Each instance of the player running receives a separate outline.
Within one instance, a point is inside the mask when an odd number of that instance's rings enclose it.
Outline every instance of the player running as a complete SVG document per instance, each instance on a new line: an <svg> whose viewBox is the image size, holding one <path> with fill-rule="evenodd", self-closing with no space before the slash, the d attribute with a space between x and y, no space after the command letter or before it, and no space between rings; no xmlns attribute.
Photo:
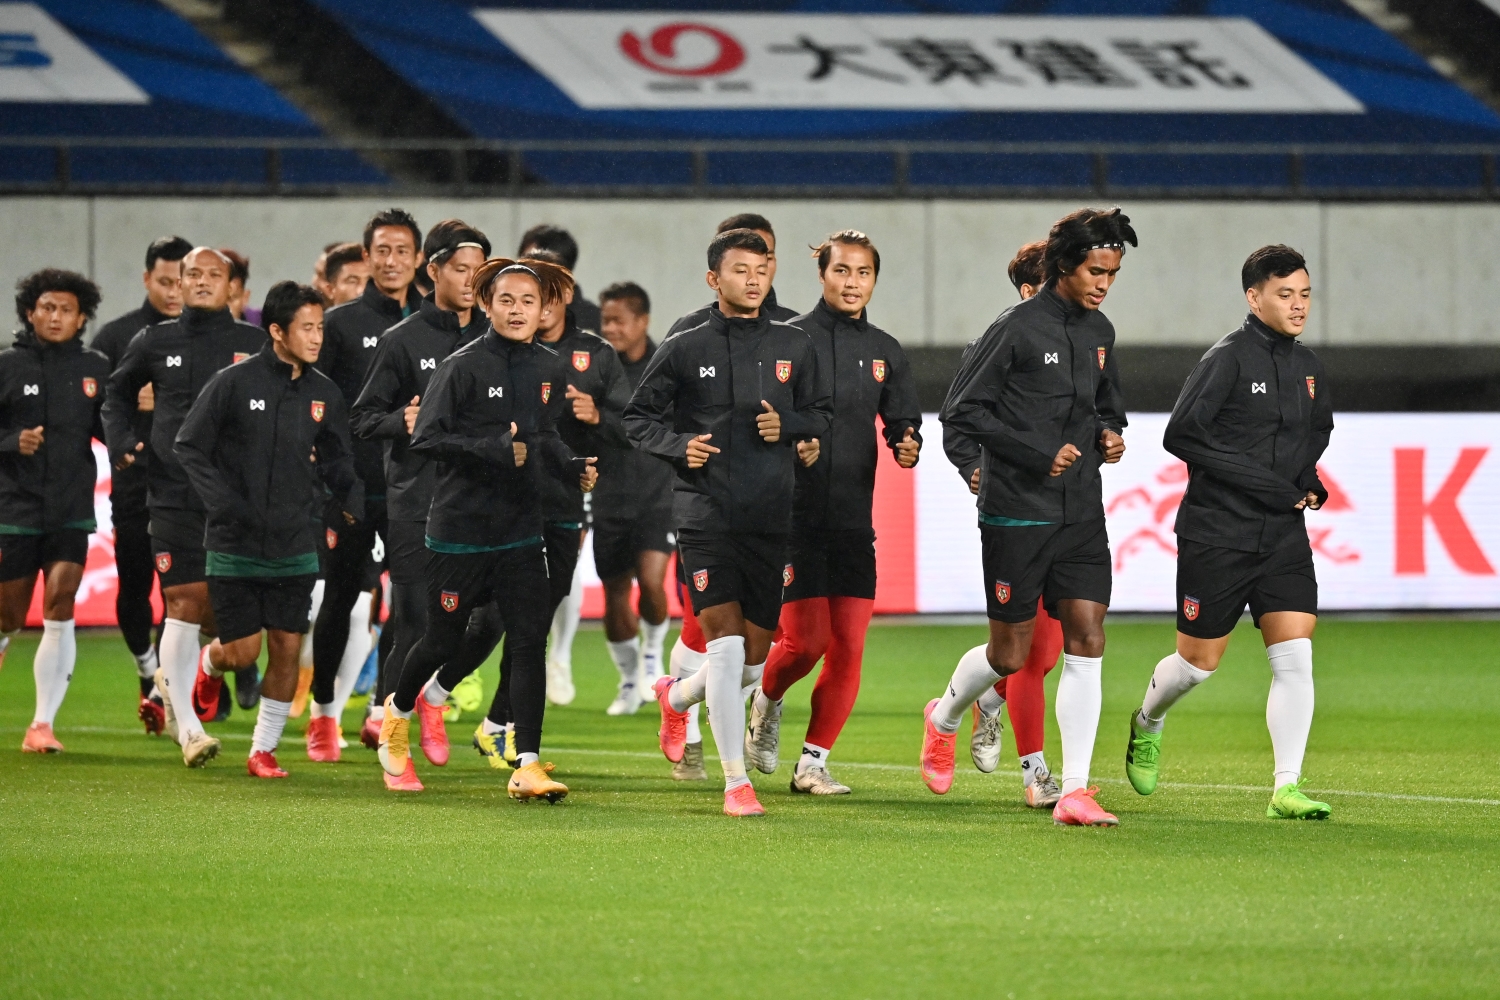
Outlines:
<svg viewBox="0 0 1500 1000"><path fill-rule="evenodd" d="M116 470L128 469L147 447L136 430L141 390L150 383L154 391L148 472L150 528L155 563L165 606L155 685L164 694L165 728L181 745L185 765L199 768L219 753L220 743L205 733L192 698L199 657L199 631L214 635L214 622L205 572L205 507L173 450L177 432L198 394L219 370L257 354L267 340L264 330L236 321L228 310L230 262L217 250L198 246L182 259L182 283L185 307L180 317L151 326L135 335L109 379L103 413L112 464Z"/></svg>
<svg viewBox="0 0 1500 1000"><path fill-rule="evenodd" d="M555 353L534 340L544 301L562 301L569 278L564 268L539 261L522 264L501 258L487 263L475 274L475 287L489 300L492 323L479 338L438 364L412 435L411 450L434 461L433 496L425 543L431 554L427 578L427 627L402 666L399 682L387 701L378 750L386 776L404 779L396 790L419 790L409 754L409 722L418 705L424 706L424 727L449 694L433 674L460 651L470 610L493 601L506 625L506 645L511 667L510 704L515 720L517 767L507 787L512 798L559 800L568 791L538 759L545 706L545 642L550 613L540 479L545 475L577 483L584 492L591 490L598 476L590 458L576 460L557 432L555 419L566 404L553 381L559 369Z"/></svg>
<svg viewBox="0 0 1500 1000"><path fill-rule="evenodd" d="M1098 805L1088 779L1102 696L1103 623L1111 592L1111 563L1102 499L1100 464L1118 462L1124 451L1125 411L1113 354L1114 328L1099 310L1121 266L1125 244L1137 245L1136 235L1121 211L1081 209L1056 222L1048 236L1046 254L1047 283L1040 293L1006 310L966 352L941 411L944 428L967 436L984 450L979 507L990 639L962 656L945 693L926 706L921 761L922 778L934 793L945 794L953 782L955 735L963 712L998 680L1022 669L1032 645L1038 598L1063 625L1065 653L1055 709L1063 746L1062 796L1052 811L1055 823L1070 825L1117 825L1117 819Z"/></svg>
<svg viewBox="0 0 1500 1000"><path fill-rule="evenodd" d="M696 614L707 642L708 665L689 679L661 678L654 685L662 716L659 743L668 761L684 759L689 706L706 701L726 783L724 813L735 817L764 815L746 772L743 748L745 717L743 686L759 680L780 612L781 582L792 516L796 443L820 437L828 432L832 406L829 389L821 383L811 337L795 327L771 320L761 309L769 283L769 246L755 231L736 229L717 235L709 246L707 282L719 297L705 324L670 338L654 356L626 411L626 425L636 446L675 464L674 511L679 557L691 582Z"/></svg>
<svg viewBox="0 0 1500 1000"><path fill-rule="evenodd" d="M331 306L338 306L360 299L371 276L371 266L365 255L366 251L360 242L348 242L333 246L325 255L324 270L326 289L325 296Z"/></svg>
<svg viewBox="0 0 1500 1000"><path fill-rule="evenodd" d="M0 661L13 635L25 624L38 572L43 573L43 635L33 656L36 708L21 747L24 752L57 753L64 750L52 727L68 688L76 660L74 601L83 576L94 520L95 463L91 440L104 438L99 412L111 363L103 354L84 347L80 335L101 300L98 286L76 272L47 268L26 276L17 283L16 310L22 325L11 347L0 352Z"/></svg>
<svg viewBox="0 0 1500 1000"><path fill-rule="evenodd" d="M1151 794L1158 783L1161 732L1168 709L1216 670L1245 605L1262 634L1272 675L1266 715L1274 752L1273 793L1266 814L1271 819L1327 819L1330 805L1309 799L1300 789L1302 765L1314 711L1312 638L1317 618L1317 582L1304 511L1318 509L1328 498L1316 468L1333 431L1332 409L1322 365L1313 352L1297 340L1305 328L1311 301L1311 282L1304 257L1288 246L1271 244L1253 252L1242 266L1242 283L1250 312L1243 325L1210 348L1189 378L1176 403L1164 435L1164 448L1188 464L1190 481L1175 518L1178 541L1176 651L1157 663L1140 709L1131 718L1125 773L1138 794Z"/></svg>
<svg viewBox="0 0 1500 1000"><path fill-rule="evenodd" d="M609 652L620 676L616 697L607 710L608 715L634 715L657 679L663 675L664 640L670 624L664 581L674 542L671 507L673 467L656 456L632 447L601 452L601 482L591 498L594 513L593 544L595 566L603 584L605 603L604 625ZM638 386L658 348L649 336L650 300L645 290L633 281L611 285L600 293L603 335L616 351L631 393ZM631 606L633 584L639 584L639 615ZM701 767L701 742L696 749Z"/></svg>
<svg viewBox="0 0 1500 1000"><path fill-rule="evenodd" d="M150 599L156 576L148 529L147 488L147 453L142 453L131 467L112 471L110 491L114 552L117 576L116 620L137 667L141 692L137 712L148 733L161 734L166 718L161 693L155 689L154 674L159 664L151 632L156 617ZM100 327L89 345L109 358L111 370L121 361L130 340L143 328L179 316L182 310L181 262L193 245L180 236L158 238L147 247L143 277L146 298L140 307ZM139 440L150 441L153 388L147 383L138 399L134 427Z"/></svg>
<svg viewBox="0 0 1500 1000"><path fill-rule="evenodd" d="M531 227L523 234L518 247L518 258L548 259L537 254L557 254L557 262L567 269L570 276L575 273L580 251L576 240L569 231L553 224L543 223ZM595 333L600 329L600 307L587 299L577 287L575 278L574 296L567 306L573 321L580 329Z"/></svg>
<svg viewBox="0 0 1500 1000"><path fill-rule="evenodd" d="M1048 613L1039 598L1036 622L1029 651L1023 669L1001 680L974 702L970 753L976 769L989 774L999 766L1002 709L1008 704L1022 773L1024 802L1031 808L1053 808L1061 796L1061 789L1047 767L1044 754L1045 675L1053 669L1063 649L1062 625ZM1023 301L1039 292L1045 281L1044 257L1046 245L1044 240L1023 245L1008 266L1008 275ZM974 495L980 494L982 452L978 445L961 433L945 430L944 445L950 461L957 467Z"/></svg>
<svg viewBox="0 0 1500 1000"><path fill-rule="evenodd" d="M745 746L746 761L766 775L778 766L780 716L785 692L827 656L813 691L811 720L790 785L792 792L819 795L849 794L850 788L830 776L827 759L852 710L859 690L863 650L877 588L872 512L878 454L874 420L880 417L885 442L902 468L912 468L919 459L921 411L910 367L897 339L870 323L867 310L881 268L878 250L863 232L846 230L832 234L814 251L824 294L812 311L792 321L812 339L820 378L831 385L833 412L830 430L808 449L817 460L797 467L792 536L784 568L779 642L772 647L760 688L754 694Z"/></svg>
<svg viewBox="0 0 1500 1000"><path fill-rule="evenodd" d="M363 487L355 474L344 399L333 381L312 366L318 359L323 333L323 298L314 288L284 280L268 291L261 317L271 338L255 356L222 370L206 384L175 436L175 454L206 509L206 574L218 636L202 650L192 698L201 718L213 718L221 694L223 673L257 662L265 629L268 663L246 770L254 778L286 778L275 757L297 685L297 652L308 623L312 588L319 569L315 525L320 519L322 486L330 488L344 523L354 525L363 514Z"/></svg>
<svg viewBox="0 0 1500 1000"><path fill-rule="evenodd" d="M748 229L757 233L767 245L767 270L760 308L763 315L776 322L789 322L798 315L798 311L779 304L773 286L777 268L776 239L771 223L766 217L755 213L739 213L723 220L716 229L716 236L737 229ZM708 321L711 310L719 306L716 301L679 318L672 324L667 333L668 338L686 330L697 328Z"/></svg>

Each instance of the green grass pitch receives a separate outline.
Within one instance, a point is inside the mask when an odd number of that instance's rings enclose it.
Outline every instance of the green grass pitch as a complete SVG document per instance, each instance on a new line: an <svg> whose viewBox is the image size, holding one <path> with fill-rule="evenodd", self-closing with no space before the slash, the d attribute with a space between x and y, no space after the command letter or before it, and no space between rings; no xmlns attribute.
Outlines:
<svg viewBox="0 0 1500 1000"><path fill-rule="evenodd" d="M1165 733L1162 788L1141 799L1122 781L1126 722L1157 659L1171 648L1171 624L1111 624L1096 775L1119 829L1062 828L1022 805L1010 731L998 774L974 772L963 749L954 791L935 798L916 775L921 709L983 629L963 626L877 626L870 636L861 701L833 756L832 771L856 789L852 797L815 801L786 792L790 765L754 780L769 816L756 822L720 816L721 783L675 784L654 746L655 714L607 719L613 679L599 631L578 636L576 704L547 712L546 752L573 793L558 807L509 802L503 779L466 748L473 721L449 724L456 754L446 769L418 765L428 791L405 798L384 792L373 753L354 745L337 766L307 763L294 720L280 756L292 779L254 782L243 771L252 717L240 712L218 727L226 752L205 771L185 770L174 745L139 733L132 662L114 634L81 634L79 666L57 727L68 752L43 759L18 752L32 708L31 635L19 637L0 672L0 996L9 997L861 997L1468 997L1500 994L1500 668L1500 623L1455 621L1327 622L1317 634L1318 709L1304 778L1335 810L1326 824L1265 820L1272 757L1263 719L1269 673L1254 629L1242 626L1218 675L1173 711ZM783 760L801 744L810 682L788 697ZM1049 712L1049 761L1061 766Z"/></svg>

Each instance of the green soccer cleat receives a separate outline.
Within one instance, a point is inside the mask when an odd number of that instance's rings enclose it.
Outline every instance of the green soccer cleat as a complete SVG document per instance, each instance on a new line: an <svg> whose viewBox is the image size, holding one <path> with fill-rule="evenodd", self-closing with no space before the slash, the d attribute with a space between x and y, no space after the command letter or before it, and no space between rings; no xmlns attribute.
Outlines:
<svg viewBox="0 0 1500 1000"><path fill-rule="evenodd" d="M1151 795L1158 783L1161 734L1143 731L1137 728L1138 712L1132 712L1130 724L1130 738L1128 742L1125 763L1126 774L1134 790L1141 795Z"/></svg>
<svg viewBox="0 0 1500 1000"><path fill-rule="evenodd" d="M1301 790L1298 783L1287 783L1275 789L1266 813L1267 818L1278 819L1294 819L1321 820L1329 818L1332 809L1328 804L1309 799Z"/></svg>

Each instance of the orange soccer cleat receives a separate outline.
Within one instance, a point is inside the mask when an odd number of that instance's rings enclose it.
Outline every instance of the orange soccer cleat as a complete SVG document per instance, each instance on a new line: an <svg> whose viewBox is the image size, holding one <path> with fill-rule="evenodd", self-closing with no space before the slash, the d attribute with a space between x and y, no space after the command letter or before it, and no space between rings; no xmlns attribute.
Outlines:
<svg viewBox="0 0 1500 1000"><path fill-rule="evenodd" d="M1054 823L1058 825L1117 826L1119 821L1116 816L1107 812L1094 800L1099 790L1097 786L1092 786L1086 789L1077 789L1061 797L1053 811Z"/></svg>
<svg viewBox="0 0 1500 1000"><path fill-rule="evenodd" d="M543 798L554 804L567 796L569 790L565 785L549 777L555 766L550 763L533 762L516 769L508 783L508 794L512 799L527 801Z"/></svg>
<svg viewBox="0 0 1500 1000"><path fill-rule="evenodd" d="M252 777L267 779L287 778L290 774L279 766L273 753L269 751L254 751L249 757L247 763L248 774Z"/></svg>
<svg viewBox="0 0 1500 1000"><path fill-rule="evenodd" d="M309 760L316 762L331 763L338 762L341 756L337 721L331 716L321 716L310 719L306 732L306 749Z"/></svg>
<svg viewBox="0 0 1500 1000"><path fill-rule="evenodd" d="M409 755L406 759L405 770L399 775L394 776L388 773L382 773L387 790L398 792L422 792L424 788L416 773L413 759Z"/></svg>
<svg viewBox="0 0 1500 1000"><path fill-rule="evenodd" d="M678 679L667 677L662 677L657 679L653 685L653 689L659 704L661 715L661 725L659 729L659 745L665 757L671 762L676 763L682 760L686 746L687 724L689 717L689 712L679 712L671 707L669 692Z"/></svg>
<svg viewBox="0 0 1500 1000"><path fill-rule="evenodd" d="M435 766L445 766L449 760L450 748L444 721L444 705L434 706L428 704L425 695L418 695L416 706L420 727L419 744L427 760Z"/></svg>
<svg viewBox="0 0 1500 1000"><path fill-rule="evenodd" d="M744 817L763 816L766 812L758 801L753 786L747 782L732 789L726 791L723 811L726 815L734 817Z"/></svg>
<svg viewBox="0 0 1500 1000"><path fill-rule="evenodd" d="M33 722L26 731L23 740L22 751L30 753L63 753L64 747L57 739L50 724L43 722Z"/></svg>
<svg viewBox="0 0 1500 1000"><path fill-rule="evenodd" d="M944 733L936 729L931 722L930 717L940 699L932 699L924 709L924 733L920 761L921 776L930 790L936 794L944 794L950 790L954 779L956 733Z"/></svg>

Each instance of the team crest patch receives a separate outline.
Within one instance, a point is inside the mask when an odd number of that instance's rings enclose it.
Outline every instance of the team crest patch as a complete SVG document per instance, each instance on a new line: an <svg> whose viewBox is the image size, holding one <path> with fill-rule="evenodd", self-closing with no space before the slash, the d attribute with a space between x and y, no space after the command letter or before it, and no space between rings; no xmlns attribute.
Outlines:
<svg viewBox="0 0 1500 1000"><path fill-rule="evenodd" d="M1008 603L1011 597L1011 586L1008 582L996 580L995 585L995 595L999 604L1004 604Z"/></svg>
<svg viewBox="0 0 1500 1000"><path fill-rule="evenodd" d="M788 360L777 360L775 368L775 375L779 382L786 383L792 375L792 362Z"/></svg>
<svg viewBox="0 0 1500 1000"><path fill-rule="evenodd" d="M321 422L325 415L326 409L324 401L311 401L310 408L311 418L316 422Z"/></svg>
<svg viewBox="0 0 1500 1000"><path fill-rule="evenodd" d="M875 381L882 383L885 381L887 369L885 360L876 359L872 361L872 373Z"/></svg>
<svg viewBox="0 0 1500 1000"><path fill-rule="evenodd" d="M1106 359L1106 348L1100 346L1097 350L1097 362L1100 370L1104 370Z"/></svg>
<svg viewBox="0 0 1500 1000"><path fill-rule="evenodd" d="M1308 394L1310 399L1315 398L1316 385L1315 384L1315 377L1310 376L1305 379Z"/></svg>
<svg viewBox="0 0 1500 1000"><path fill-rule="evenodd" d="M442 607L445 611L450 613L455 611L459 605L459 597L458 593L450 591L442 591L440 597L440 602Z"/></svg>
<svg viewBox="0 0 1500 1000"><path fill-rule="evenodd" d="M541 385L541 398L544 405L550 402L551 390L552 386L550 382L543 382Z"/></svg>
<svg viewBox="0 0 1500 1000"><path fill-rule="evenodd" d="M239 363L250 358L251 354L247 352L233 352L233 363Z"/></svg>
<svg viewBox="0 0 1500 1000"><path fill-rule="evenodd" d="M1183 605L1183 615L1189 621L1194 621L1198 618L1200 611L1200 603L1198 599L1190 596L1184 596Z"/></svg>
<svg viewBox="0 0 1500 1000"><path fill-rule="evenodd" d="M793 564L789 563L784 565L783 576L783 587L787 587L791 585L794 580L795 576L794 568Z"/></svg>
<svg viewBox="0 0 1500 1000"><path fill-rule="evenodd" d="M328 549L332 550L336 548L338 541L338 533L334 530L330 528L325 530L325 544Z"/></svg>
<svg viewBox="0 0 1500 1000"><path fill-rule="evenodd" d="M703 593L708 584L708 572L705 568L704 570L695 571L693 575L693 583L696 590Z"/></svg>
<svg viewBox="0 0 1500 1000"><path fill-rule="evenodd" d="M96 379L92 377L84 377L82 380L82 390L86 397L93 398L97 395L98 389L98 384Z"/></svg>
<svg viewBox="0 0 1500 1000"><path fill-rule="evenodd" d="M172 557L170 553L163 552L158 554L155 559L155 565L158 572L164 574L170 570L172 565Z"/></svg>
<svg viewBox="0 0 1500 1000"><path fill-rule="evenodd" d="M590 368L591 356L589 352L585 351L574 351L572 354L572 363L574 368L580 372L585 372Z"/></svg>

